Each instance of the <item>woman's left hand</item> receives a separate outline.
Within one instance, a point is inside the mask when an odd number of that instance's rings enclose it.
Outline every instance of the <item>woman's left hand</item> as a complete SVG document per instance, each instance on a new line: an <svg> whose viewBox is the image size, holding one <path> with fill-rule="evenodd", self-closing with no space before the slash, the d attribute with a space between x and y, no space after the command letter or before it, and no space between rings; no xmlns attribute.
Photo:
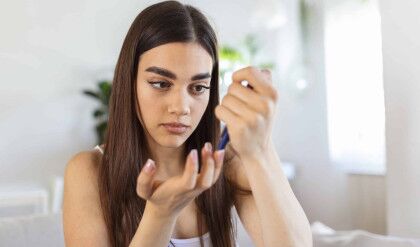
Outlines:
<svg viewBox="0 0 420 247"><path fill-rule="evenodd" d="M261 70L251 66L235 71L232 76L232 82L228 89L227 93L223 98L221 104L215 108L216 117L225 123L227 127L231 144L233 148L239 157L243 157L261 154L265 149L266 151L271 140L271 132L278 98L278 94L272 83L271 71L265 69ZM253 90L240 84L244 80L248 81L248 85L252 86Z"/></svg>

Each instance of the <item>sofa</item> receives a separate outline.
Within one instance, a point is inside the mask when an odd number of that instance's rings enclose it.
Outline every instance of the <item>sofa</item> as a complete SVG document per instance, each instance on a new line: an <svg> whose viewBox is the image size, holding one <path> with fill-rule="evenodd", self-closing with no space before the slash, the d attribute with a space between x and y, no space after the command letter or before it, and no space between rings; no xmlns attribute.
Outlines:
<svg viewBox="0 0 420 247"><path fill-rule="evenodd" d="M4 218L0 218L0 247L44 247L48 246L59 247L64 246L64 239L62 223L62 212L57 213L43 214L35 215ZM360 230L346 231L336 231L320 222L315 222L311 224L314 243L314 247L420 247L420 239L410 239L379 235ZM239 246L244 247L250 247L254 246L245 232L241 224L238 222L238 238Z"/></svg>

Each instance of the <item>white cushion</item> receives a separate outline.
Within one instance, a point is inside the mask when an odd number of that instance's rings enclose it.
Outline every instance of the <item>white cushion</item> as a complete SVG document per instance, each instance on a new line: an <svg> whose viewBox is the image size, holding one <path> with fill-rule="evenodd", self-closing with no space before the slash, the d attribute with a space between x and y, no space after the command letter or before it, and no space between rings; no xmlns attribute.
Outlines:
<svg viewBox="0 0 420 247"><path fill-rule="evenodd" d="M412 239L389 236L380 235L361 230L343 231L336 231L323 224L319 222L314 222L311 226L312 231L313 235L313 239L314 247L420 247L420 239Z"/></svg>
<svg viewBox="0 0 420 247"><path fill-rule="evenodd" d="M50 246L59 247L64 246L64 239L62 223L62 212L52 214L36 215L5 218L0 218L0 245L10 247L22 247L29 246L33 247Z"/></svg>

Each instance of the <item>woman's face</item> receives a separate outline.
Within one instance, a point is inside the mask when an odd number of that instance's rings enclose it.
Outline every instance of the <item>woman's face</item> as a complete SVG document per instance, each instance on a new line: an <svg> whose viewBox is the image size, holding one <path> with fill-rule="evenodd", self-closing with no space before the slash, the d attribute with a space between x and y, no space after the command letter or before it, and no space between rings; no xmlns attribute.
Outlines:
<svg viewBox="0 0 420 247"><path fill-rule="evenodd" d="M187 43L177 42L161 45L149 50L141 55L138 68L137 79L137 93L141 119L146 130L146 134L149 142L151 141L165 147L180 147L193 132L198 125L205 111L209 101L210 89L204 88L214 85L210 85L213 62L209 53L197 43ZM184 124L188 126L183 133L174 133L162 124L176 122Z"/></svg>

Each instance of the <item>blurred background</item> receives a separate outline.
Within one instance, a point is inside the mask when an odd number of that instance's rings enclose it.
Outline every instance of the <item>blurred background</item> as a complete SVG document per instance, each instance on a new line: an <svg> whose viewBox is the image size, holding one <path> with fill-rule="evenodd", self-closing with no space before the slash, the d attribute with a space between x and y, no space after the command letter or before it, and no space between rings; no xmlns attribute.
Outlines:
<svg viewBox="0 0 420 247"><path fill-rule="evenodd" d="M401 1L381 0L232 0L180 1L192 4L204 12L217 32L220 46L221 84L221 98L225 95L232 71L249 65L270 68L280 96L273 133L273 139L294 192L312 224L313 230L327 232L360 230L371 233L371 237L420 238L420 111L420 71L418 66L420 51L420 2L413 0ZM78 151L91 149L99 143L106 123L108 98L114 69L123 40L133 20L141 10L158 1L106 0L40 1L30 0L0 1L0 239L14 230L9 226L13 219L26 220L30 218L36 230L35 215L57 215L42 224L59 224L62 195L62 178L67 161ZM241 246L252 246L242 231ZM53 228L51 234L62 234L59 228Z"/></svg>

